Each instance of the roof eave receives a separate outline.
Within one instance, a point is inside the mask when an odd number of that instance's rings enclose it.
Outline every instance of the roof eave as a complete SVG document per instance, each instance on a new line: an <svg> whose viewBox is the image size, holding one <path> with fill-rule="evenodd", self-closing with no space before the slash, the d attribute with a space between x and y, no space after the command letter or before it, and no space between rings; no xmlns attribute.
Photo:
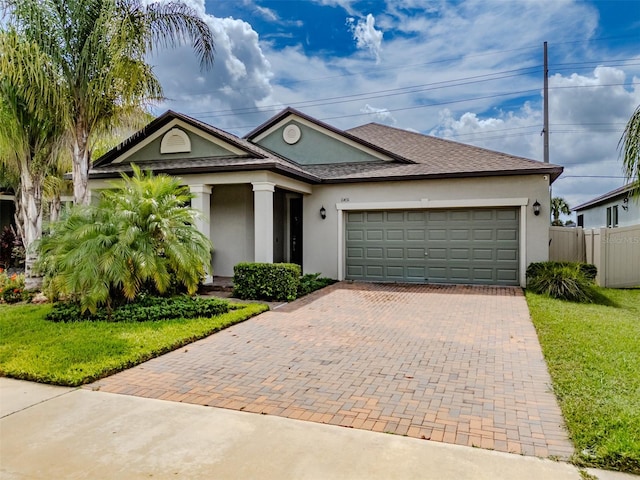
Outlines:
<svg viewBox="0 0 640 480"><path fill-rule="evenodd" d="M507 176L545 174L551 175L552 182L562 173L562 166L557 174L552 173L551 169L542 169L539 171L526 170L528 171L518 170L503 170L476 172L448 172L429 174L420 174L377 177L352 177L342 178L322 179L321 183L325 184L342 183L359 183L374 182L397 181L424 180L446 179L457 178L471 178L486 177Z"/></svg>

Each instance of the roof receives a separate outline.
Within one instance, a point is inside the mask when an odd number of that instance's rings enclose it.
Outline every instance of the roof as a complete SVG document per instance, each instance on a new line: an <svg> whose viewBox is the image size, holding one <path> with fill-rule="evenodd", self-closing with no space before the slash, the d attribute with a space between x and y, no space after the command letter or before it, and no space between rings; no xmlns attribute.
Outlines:
<svg viewBox="0 0 640 480"><path fill-rule="evenodd" d="M288 107L283 110L263 123L247 134L243 138L251 141L262 133L273 127L286 118L293 115L305 120L315 125L321 129L327 130L333 133L384 154L401 163L413 163L392 150L386 149L374 142L371 142L363 138L352 135L349 131L345 131L323 122L291 107Z"/></svg>
<svg viewBox="0 0 640 480"><path fill-rule="evenodd" d="M613 199L622 197L626 197L632 194L634 187L634 183L630 183L615 189L602 195L577 206L572 209L575 211L582 210L599 205Z"/></svg>
<svg viewBox="0 0 640 480"><path fill-rule="evenodd" d="M539 174L549 174L552 183L562 172L563 167L510 155L435 137L374 123L343 131L312 118L292 108L287 108L242 138L236 136L185 115L169 110L131 137L98 159L90 170L90 178L111 178L132 170L129 163L113 163L118 157L156 132L176 118L234 146L245 153L239 156L157 160L137 163L144 169L146 165L153 166L154 171L175 174L252 170L268 170L311 183L343 183L400 180ZM335 134L386 154L392 160L354 163L337 163L325 165L300 165L252 142L251 139L275 125L289 115L295 115Z"/></svg>
<svg viewBox="0 0 640 480"><path fill-rule="evenodd" d="M95 161L89 172L90 178L109 178L118 177L121 172L133 172L130 163L111 163L119 156L129 149L143 141L174 119L179 119L194 127L223 140L245 152L245 155L229 157L211 157L191 158L186 161L179 159L155 160L146 162L142 161L136 162L142 169L152 164L154 172L172 174L185 174L185 169L190 173L250 170L265 170L276 171L287 176L316 183L320 180L300 167L296 164L244 139L180 113L169 110Z"/></svg>
<svg viewBox="0 0 640 480"><path fill-rule="evenodd" d="M467 176L475 176L487 174L519 174L542 173L549 174L552 182L562 173L563 167L456 142L431 136L374 123L371 123L348 130L351 135L376 144L386 149L391 150L420 165L419 167L399 169L407 174L456 175L467 174Z"/></svg>

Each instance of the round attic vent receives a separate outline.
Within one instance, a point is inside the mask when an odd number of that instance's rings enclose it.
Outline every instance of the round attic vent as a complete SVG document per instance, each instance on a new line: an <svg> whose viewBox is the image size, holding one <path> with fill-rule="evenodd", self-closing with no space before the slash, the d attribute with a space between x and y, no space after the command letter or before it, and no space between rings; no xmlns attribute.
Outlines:
<svg viewBox="0 0 640 480"><path fill-rule="evenodd" d="M283 133L283 139L286 143L291 145L296 143L300 140L301 136L301 131L298 126L293 124L289 124L284 128Z"/></svg>

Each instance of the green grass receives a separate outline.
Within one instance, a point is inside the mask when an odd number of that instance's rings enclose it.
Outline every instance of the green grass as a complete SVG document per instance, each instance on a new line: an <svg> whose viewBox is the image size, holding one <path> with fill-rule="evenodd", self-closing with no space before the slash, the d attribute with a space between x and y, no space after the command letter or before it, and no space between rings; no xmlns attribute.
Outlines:
<svg viewBox="0 0 640 480"><path fill-rule="evenodd" d="M45 315L51 310L51 305L0 305L0 375L46 383L69 386L75 386L90 382L133 366L194 341L229 326L247 319L267 309L265 304L241 305L225 314L211 318L168 320L145 322L88 322L56 323L44 320Z"/></svg>
<svg viewBox="0 0 640 480"><path fill-rule="evenodd" d="M557 300L528 292L526 296L553 382L553 386L576 449L575 464L600 467L640 474L640 289L625 290L599 289L598 304L580 304Z"/></svg>

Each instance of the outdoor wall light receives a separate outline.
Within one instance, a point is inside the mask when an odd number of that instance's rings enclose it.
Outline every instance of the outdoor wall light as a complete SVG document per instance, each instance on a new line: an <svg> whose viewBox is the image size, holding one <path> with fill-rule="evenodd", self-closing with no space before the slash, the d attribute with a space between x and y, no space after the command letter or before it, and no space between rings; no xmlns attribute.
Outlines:
<svg viewBox="0 0 640 480"><path fill-rule="evenodd" d="M540 214L541 205L537 200L532 204L534 215L537 216Z"/></svg>
<svg viewBox="0 0 640 480"><path fill-rule="evenodd" d="M323 205L320 210L320 215L323 220L326 219L326 210Z"/></svg>

